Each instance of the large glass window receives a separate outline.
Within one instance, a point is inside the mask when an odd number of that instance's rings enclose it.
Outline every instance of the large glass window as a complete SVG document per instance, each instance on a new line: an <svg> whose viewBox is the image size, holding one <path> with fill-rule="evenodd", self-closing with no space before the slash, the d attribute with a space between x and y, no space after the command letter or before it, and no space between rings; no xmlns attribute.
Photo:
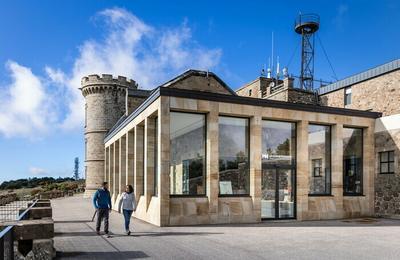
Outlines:
<svg viewBox="0 0 400 260"><path fill-rule="evenodd" d="M170 113L170 195L205 195L205 147L206 143L205 122L205 114L200 114L173 112Z"/></svg>
<svg viewBox="0 0 400 260"><path fill-rule="evenodd" d="M249 190L249 126L248 128L249 119L220 116L219 119L219 191L220 195L249 195Z"/></svg>
<svg viewBox="0 0 400 260"><path fill-rule="evenodd" d="M362 194L362 180L363 151L363 130L359 128L343 128L343 162L344 172L343 176L344 178L343 183L344 195L358 195Z"/></svg>
<svg viewBox="0 0 400 260"><path fill-rule="evenodd" d="M293 165L295 160L295 142L296 130L295 123L278 121L263 120L262 136L263 140L262 149L262 160L263 164L272 165Z"/></svg>
<svg viewBox="0 0 400 260"><path fill-rule="evenodd" d="M261 205L261 217L267 219L274 218L278 219L285 218L295 218L295 195L296 183L295 179L296 155L295 147L296 139L296 124L291 122L276 121L268 120L262 120L262 173L261 180L262 184Z"/></svg>
<svg viewBox="0 0 400 260"><path fill-rule="evenodd" d="M310 124L308 130L308 142L309 160L310 190L310 194L330 194L331 190L331 184L330 186L331 178L331 126L315 125Z"/></svg>

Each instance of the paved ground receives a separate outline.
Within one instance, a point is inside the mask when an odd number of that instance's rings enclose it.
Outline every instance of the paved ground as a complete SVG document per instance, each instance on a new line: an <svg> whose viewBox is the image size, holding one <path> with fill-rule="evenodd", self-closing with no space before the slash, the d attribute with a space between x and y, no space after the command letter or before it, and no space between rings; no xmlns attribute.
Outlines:
<svg viewBox="0 0 400 260"><path fill-rule="evenodd" d="M94 231L94 224L91 220L93 212L90 201L79 196L52 200L55 225L55 247L57 251L58 258L112 259L152 258L157 259L308 259L400 259L400 220L369 219L340 221L270 222L254 225L227 225L159 228L135 219L133 221L134 236L123 236L123 216L115 212L111 214L110 230L115 234L110 238L96 235Z"/></svg>

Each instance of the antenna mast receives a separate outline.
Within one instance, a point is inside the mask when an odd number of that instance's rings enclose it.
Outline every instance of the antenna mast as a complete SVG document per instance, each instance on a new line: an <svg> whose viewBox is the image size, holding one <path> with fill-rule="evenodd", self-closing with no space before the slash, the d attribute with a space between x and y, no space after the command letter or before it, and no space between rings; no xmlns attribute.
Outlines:
<svg viewBox="0 0 400 260"><path fill-rule="evenodd" d="M295 22L295 32L301 35L302 37L301 65L300 80L300 88L307 90L313 90L314 70L314 33L319 29L320 19L317 14L302 14L300 13Z"/></svg>

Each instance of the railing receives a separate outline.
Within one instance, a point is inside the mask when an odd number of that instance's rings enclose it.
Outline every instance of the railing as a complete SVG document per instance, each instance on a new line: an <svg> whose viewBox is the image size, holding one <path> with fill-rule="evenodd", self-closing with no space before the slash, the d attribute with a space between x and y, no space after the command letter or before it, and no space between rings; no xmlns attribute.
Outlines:
<svg viewBox="0 0 400 260"><path fill-rule="evenodd" d="M29 202L33 201L15 201L9 204L13 205L5 205L0 208L0 217L4 218L0 220L1 222L8 221L18 221L26 219L27 214L32 207L34 207L38 200L35 200L25 211L19 214L19 210L22 208L26 208ZM10 260L14 260L14 242L13 231L14 225L8 225L3 228L0 233L0 259Z"/></svg>

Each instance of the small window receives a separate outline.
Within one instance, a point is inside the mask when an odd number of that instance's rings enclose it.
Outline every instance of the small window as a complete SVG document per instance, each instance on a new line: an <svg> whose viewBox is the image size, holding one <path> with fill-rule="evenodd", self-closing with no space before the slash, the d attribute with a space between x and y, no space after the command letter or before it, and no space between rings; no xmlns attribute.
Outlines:
<svg viewBox="0 0 400 260"><path fill-rule="evenodd" d="M313 159L312 161L313 173L313 177L322 177L321 173L322 165L322 159Z"/></svg>
<svg viewBox="0 0 400 260"><path fill-rule="evenodd" d="M251 89L248 91L248 95L251 96L252 94L252 90Z"/></svg>
<svg viewBox="0 0 400 260"><path fill-rule="evenodd" d="M351 103L351 97L352 91L351 87L346 87L348 88L345 88L344 105L347 106L345 105L350 105Z"/></svg>
<svg viewBox="0 0 400 260"><path fill-rule="evenodd" d="M379 153L380 169L380 174L394 174L394 151L387 151L385 152L381 152Z"/></svg>

